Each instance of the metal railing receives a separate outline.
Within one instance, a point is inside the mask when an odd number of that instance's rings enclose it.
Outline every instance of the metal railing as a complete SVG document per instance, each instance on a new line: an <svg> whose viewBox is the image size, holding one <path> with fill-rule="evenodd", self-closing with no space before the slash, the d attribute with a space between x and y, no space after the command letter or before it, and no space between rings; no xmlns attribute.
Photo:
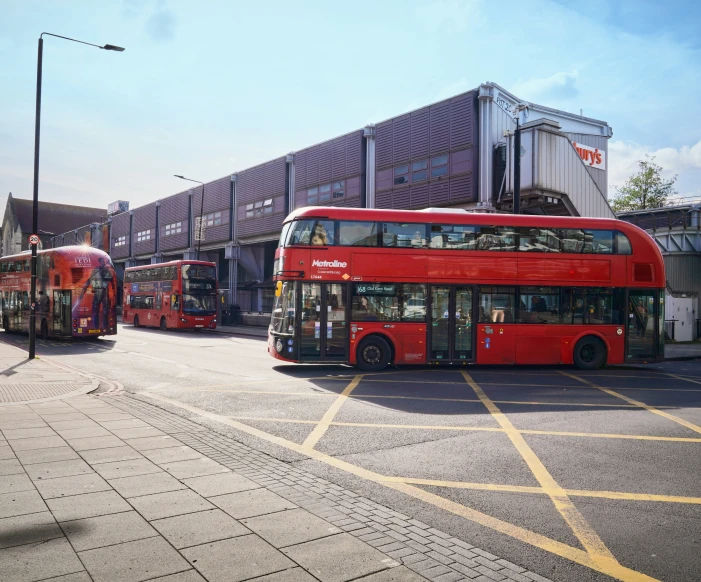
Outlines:
<svg viewBox="0 0 701 582"><path fill-rule="evenodd" d="M664 320L664 329L665 339L671 340L675 340L675 325L678 320L674 319L669 320ZM697 332L699 326L698 324L699 320L697 320Z"/></svg>

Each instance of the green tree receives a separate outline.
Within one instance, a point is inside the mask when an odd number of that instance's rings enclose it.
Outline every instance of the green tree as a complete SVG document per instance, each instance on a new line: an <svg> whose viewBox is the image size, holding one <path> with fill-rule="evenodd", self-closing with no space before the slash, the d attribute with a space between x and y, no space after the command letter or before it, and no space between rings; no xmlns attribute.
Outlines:
<svg viewBox="0 0 701 582"><path fill-rule="evenodd" d="M655 157L646 155L646 160L637 161L639 167L638 171L628 179L623 187L616 187L617 194L610 204L615 212L664 207L668 202L669 197L677 194L674 186L678 175L666 180L661 177L662 167L654 163Z"/></svg>

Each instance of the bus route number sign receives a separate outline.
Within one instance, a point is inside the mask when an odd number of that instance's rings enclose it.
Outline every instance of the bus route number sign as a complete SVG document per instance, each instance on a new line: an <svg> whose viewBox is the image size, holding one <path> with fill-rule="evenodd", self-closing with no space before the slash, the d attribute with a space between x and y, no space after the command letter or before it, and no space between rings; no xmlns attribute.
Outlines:
<svg viewBox="0 0 701 582"><path fill-rule="evenodd" d="M379 295L394 296L396 287L394 284L362 283L364 284L356 284L356 293L360 295Z"/></svg>
<svg viewBox="0 0 701 582"><path fill-rule="evenodd" d="M29 243L34 246L35 245L39 244L40 240L39 236L35 234L33 234L29 236Z"/></svg>

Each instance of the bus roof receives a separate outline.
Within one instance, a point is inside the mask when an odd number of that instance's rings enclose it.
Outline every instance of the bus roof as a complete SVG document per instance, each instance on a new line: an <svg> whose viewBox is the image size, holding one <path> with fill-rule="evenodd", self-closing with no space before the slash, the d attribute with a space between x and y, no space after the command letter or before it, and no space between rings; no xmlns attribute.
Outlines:
<svg viewBox="0 0 701 582"><path fill-rule="evenodd" d="M109 255L104 251L88 245L69 245L51 249L39 250L37 254L39 256L52 255L68 257L79 255L83 256L87 255L94 258L105 257L109 259ZM1 257L0 260L21 260L31 258L31 249L20 253Z"/></svg>

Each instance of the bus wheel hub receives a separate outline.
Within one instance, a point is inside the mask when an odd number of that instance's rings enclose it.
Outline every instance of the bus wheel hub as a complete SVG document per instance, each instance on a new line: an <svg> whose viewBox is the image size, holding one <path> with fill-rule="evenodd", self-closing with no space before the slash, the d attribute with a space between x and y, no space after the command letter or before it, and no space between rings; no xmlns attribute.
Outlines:
<svg viewBox="0 0 701 582"><path fill-rule="evenodd" d="M363 351L363 357L366 362L374 364L379 362L381 359L381 352L377 346L372 345L367 347Z"/></svg>

